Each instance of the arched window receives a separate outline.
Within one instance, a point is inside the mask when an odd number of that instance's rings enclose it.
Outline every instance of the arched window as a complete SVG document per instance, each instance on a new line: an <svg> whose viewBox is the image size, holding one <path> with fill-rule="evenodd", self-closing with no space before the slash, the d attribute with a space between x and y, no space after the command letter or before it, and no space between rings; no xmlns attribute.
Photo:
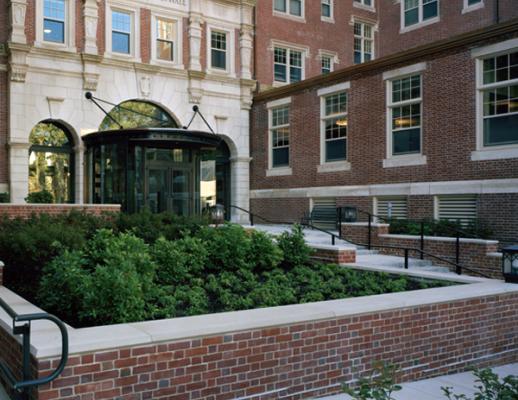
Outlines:
<svg viewBox="0 0 518 400"><path fill-rule="evenodd" d="M38 192L47 191L51 193L53 198L53 203L68 203L73 202L73 170L74 172L73 142L66 128L55 122L45 121L36 125L32 130L30 134L29 165L29 194Z"/></svg>
<svg viewBox="0 0 518 400"><path fill-rule="evenodd" d="M109 117L105 117L100 126L98 131L115 130L120 128L116 121L125 129L132 128L155 128L159 127L168 128L177 128L179 127L175 120L162 108L152 103L136 100L130 100L121 103L113 108L109 113Z"/></svg>

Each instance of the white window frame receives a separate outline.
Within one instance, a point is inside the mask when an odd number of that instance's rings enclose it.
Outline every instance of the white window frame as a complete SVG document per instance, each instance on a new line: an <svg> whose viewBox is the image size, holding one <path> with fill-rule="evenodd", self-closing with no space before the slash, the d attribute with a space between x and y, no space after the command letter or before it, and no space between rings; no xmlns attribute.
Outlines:
<svg viewBox="0 0 518 400"><path fill-rule="evenodd" d="M437 0L438 12L437 16L423 21L423 0L419 0L418 11L418 22L415 24L409 26L405 26L405 10L404 8L405 4L404 0L400 0L400 12L401 14L400 18L401 24L400 33L404 33L430 25L439 22L441 13L440 14L441 4L441 0Z"/></svg>
<svg viewBox="0 0 518 400"><path fill-rule="evenodd" d="M292 170L291 165L292 161L291 152L291 144L292 140L290 128L290 149L289 166L273 167L273 110L278 108L285 107L291 107L291 96L286 98L279 99L267 103L268 117L268 168L266 172L266 177L277 176L283 176L292 175ZM291 108L290 110L290 120L291 118ZM290 124L286 125L290 127Z"/></svg>
<svg viewBox="0 0 518 400"><path fill-rule="evenodd" d="M62 50L72 52L76 52L77 50L75 46L75 27L76 23L75 12L75 0L65 0L65 10L64 33L64 43L53 42L44 40L44 0L37 0L36 7L36 34L35 47L39 47Z"/></svg>
<svg viewBox="0 0 518 400"><path fill-rule="evenodd" d="M325 122L327 119L339 116L348 116L348 110L344 113L328 116L325 115L326 97L345 92L347 95L347 104L349 103L350 87L350 82L344 82L339 84L323 88L318 90L317 94L320 98L320 164L317 169L318 173L334 172L343 171L347 171L351 169L351 165L349 159L349 128L348 130L346 139L347 143L346 152L346 159L337 161L326 161L326 141Z"/></svg>
<svg viewBox="0 0 518 400"><path fill-rule="evenodd" d="M301 0L301 14L300 16L291 14L291 11L290 0L285 0L286 2L286 10L285 12L279 11L275 9L275 0L272 0L272 11L274 16L276 16L295 20L299 22L306 22L305 17L305 0Z"/></svg>
<svg viewBox="0 0 518 400"><path fill-rule="evenodd" d="M468 4L468 0L463 0L463 7L462 14L481 9L485 7L484 0L482 0L479 2L475 4L470 5Z"/></svg>
<svg viewBox="0 0 518 400"><path fill-rule="evenodd" d="M425 104L424 99L424 72L427 67L427 63L423 62L383 73L383 78L386 82L386 159L383 160L383 168L399 167L421 165L427 164L427 157L423 155L424 139L424 117ZM393 147L392 112L393 108L409 104L417 103L418 101L421 105L421 119L420 142L420 153L393 155ZM395 103L392 102L392 85L393 81L405 78L414 75L421 75L421 95L420 99L413 99L406 101Z"/></svg>
<svg viewBox="0 0 518 400"><path fill-rule="evenodd" d="M275 87L287 85L292 83L290 77L290 52L292 51L301 52L301 80L297 82L305 80L306 64L305 60L308 56L308 49L296 46L282 42L272 41L272 45L271 49L272 53L272 72L273 76L272 78L273 86ZM275 78L275 48L279 48L287 50L287 64L285 64L287 69L286 82L276 81Z"/></svg>
<svg viewBox="0 0 518 400"><path fill-rule="evenodd" d="M321 21L326 22L334 23L335 22L334 15L334 1L336 0L321 0L321 8L322 6L323 1L327 1L329 2L330 12L330 16L326 16L322 15L322 11L320 11L321 17Z"/></svg>
<svg viewBox="0 0 518 400"><path fill-rule="evenodd" d="M359 8L362 9L373 12L375 12L375 1L377 0L370 0L372 1L372 5L370 5L370 6L364 3L365 0L361 0L359 1L353 0L353 7Z"/></svg>
<svg viewBox="0 0 518 400"><path fill-rule="evenodd" d="M483 80L483 63L484 59L512 52L518 49L518 38L514 38L506 41L478 48L473 49L471 54L476 63L476 150L471 153L471 157L472 161L496 160L501 159L518 158L518 144L514 144L491 146L484 146L483 133L484 133L483 122L484 118L483 111L483 90L501 86L506 86L518 84L518 79L484 85Z"/></svg>
<svg viewBox="0 0 518 400"><path fill-rule="evenodd" d="M324 61L327 62L329 62L329 67L327 68L327 67L325 68L329 71L325 72L327 74L333 72L334 68L334 64L333 57L327 55L323 55L320 57L320 61L321 67L320 66L321 72L321 74L324 74Z"/></svg>
<svg viewBox="0 0 518 400"><path fill-rule="evenodd" d="M130 7L126 5L119 5L119 3L107 3L106 8L107 9L106 16L106 32L105 36L106 48L106 53L108 57L115 58L128 59L140 62L140 18L139 9ZM126 54L113 51L112 44L112 15L113 11L125 13L130 15L131 19L130 48L130 53Z"/></svg>
<svg viewBox="0 0 518 400"><path fill-rule="evenodd" d="M213 25L207 25L207 29L206 48L207 48L206 57L207 72L209 73L223 75L235 76L235 36L233 28ZM227 47L226 52L226 69L216 68L212 67L212 47L211 40L213 31L216 32L226 34L226 43Z"/></svg>
<svg viewBox="0 0 518 400"><path fill-rule="evenodd" d="M354 61L354 52L355 54L354 41L356 39L361 39L361 60L360 64L365 62L365 43L368 39L372 42L371 55L371 61L375 59L375 39L376 25L372 23L357 19L353 19L352 23L353 27L353 63ZM367 38L364 34L366 25L371 27L372 38ZM355 35L355 24L361 24L361 36Z"/></svg>
<svg viewBox="0 0 518 400"><path fill-rule="evenodd" d="M180 69L184 69L183 60L183 28L182 24L183 20L182 16L164 14L163 12L158 13L152 12L152 32L151 36L152 40L151 59L153 64L160 64L166 66L173 66ZM156 46L158 38L157 31L157 26L158 20L161 20L174 23L175 31L174 48L173 53L174 61L165 60L158 58L157 50L157 46Z"/></svg>

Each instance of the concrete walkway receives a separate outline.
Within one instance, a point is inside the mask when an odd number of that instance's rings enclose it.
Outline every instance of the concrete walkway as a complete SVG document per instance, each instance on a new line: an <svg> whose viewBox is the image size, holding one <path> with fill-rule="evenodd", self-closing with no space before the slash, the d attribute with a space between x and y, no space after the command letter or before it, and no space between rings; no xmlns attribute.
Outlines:
<svg viewBox="0 0 518 400"><path fill-rule="evenodd" d="M477 391L474 387L476 384L474 375L470 372L444 376L413 382L402 384L402 390L393 394L393 397L398 400L444 400L446 399L440 387L453 387L454 394L465 394L469 398ZM501 379L509 375L513 375L518 376L518 363L492 368L494 372L498 374ZM341 395L329 396L321 398L323 400L351 400L350 396L343 394Z"/></svg>

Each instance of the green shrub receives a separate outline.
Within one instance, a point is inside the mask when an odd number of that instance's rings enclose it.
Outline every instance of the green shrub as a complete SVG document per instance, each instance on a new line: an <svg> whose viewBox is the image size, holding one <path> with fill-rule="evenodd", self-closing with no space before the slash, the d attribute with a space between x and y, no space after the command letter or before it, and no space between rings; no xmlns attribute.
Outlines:
<svg viewBox="0 0 518 400"><path fill-rule="evenodd" d="M392 395L393 392L400 391L402 387L396 384L396 378L400 368L392 364L387 364L380 362L375 362L371 374L368 378L363 377L359 379L356 387L352 387L347 385L343 385L343 391L355 400L396 400Z"/></svg>
<svg viewBox="0 0 518 400"><path fill-rule="evenodd" d="M24 200L28 203L33 203L50 204L54 202L54 198L52 193L46 190L40 190L42 191L34 192L30 193Z"/></svg>
<svg viewBox="0 0 518 400"><path fill-rule="evenodd" d="M259 273L265 271L271 271L278 267L283 259L284 255L281 249L272 239L268 234L258 231L251 231L250 236L251 241L249 258L255 266L255 271Z"/></svg>
<svg viewBox="0 0 518 400"><path fill-rule="evenodd" d="M284 256L283 261L283 267L288 270L297 266L306 265L310 262L310 257L312 253L312 249L307 245L304 239L304 234L300 225L294 225L291 232L284 232L279 236L278 241L279 248L282 250Z"/></svg>
<svg viewBox="0 0 518 400"><path fill-rule="evenodd" d="M459 221L449 220L441 220L425 219L424 221L423 231L425 236L432 236L455 237L458 231L461 237L469 237L489 239L493 234L492 230L481 221L480 220L476 220L467 225L463 225ZM420 222L402 219L389 219L390 226L389 230L392 234L421 235L421 226Z"/></svg>
<svg viewBox="0 0 518 400"><path fill-rule="evenodd" d="M280 269L275 270L266 272L262 274L260 282L251 292L249 296L254 308L271 307L297 303L297 297L288 276Z"/></svg>
<svg viewBox="0 0 518 400"><path fill-rule="evenodd" d="M476 390L473 399L476 400L514 400L518 399L518 377L513 375L506 376L503 380L500 380L498 375L488 368L481 370L474 370L473 373L477 379L475 382L480 384L475 386ZM465 394L458 395L453 393L451 387L441 387L444 394L449 400L470 400Z"/></svg>
<svg viewBox="0 0 518 400"><path fill-rule="evenodd" d="M0 203L9 203L10 199L9 193L5 192L1 192L3 193L0 193Z"/></svg>
<svg viewBox="0 0 518 400"><path fill-rule="evenodd" d="M236 271L225 271L215 275L212 274L207 277L206 290L209 300L210 307L212 312L228 311L249 309L253 307L253 302L249 295L259 284L258 280L251 270L241 269Z"/></svg>

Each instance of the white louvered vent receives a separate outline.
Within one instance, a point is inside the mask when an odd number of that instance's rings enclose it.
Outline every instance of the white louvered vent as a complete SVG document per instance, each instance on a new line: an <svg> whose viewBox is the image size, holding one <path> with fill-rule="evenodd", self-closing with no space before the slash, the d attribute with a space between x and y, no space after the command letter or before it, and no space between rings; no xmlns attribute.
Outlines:
<svg viewBox="0 0 518 400"><path fill-rule="evenodd" d="M377 215L387 218L402 219L406 219L408 214L407 213L407 198L403 196L398 196L394 197L377 197Z"/></svg>
<svg viewBox="0 0 518 400"><path fill-rule="evenodd" d="M463 225L467 225L477 218L477 199L476 195L456 195L454 196L438 196L437 199L438 203L437 205L438 219L443 220L459 221Z"/></svg>

